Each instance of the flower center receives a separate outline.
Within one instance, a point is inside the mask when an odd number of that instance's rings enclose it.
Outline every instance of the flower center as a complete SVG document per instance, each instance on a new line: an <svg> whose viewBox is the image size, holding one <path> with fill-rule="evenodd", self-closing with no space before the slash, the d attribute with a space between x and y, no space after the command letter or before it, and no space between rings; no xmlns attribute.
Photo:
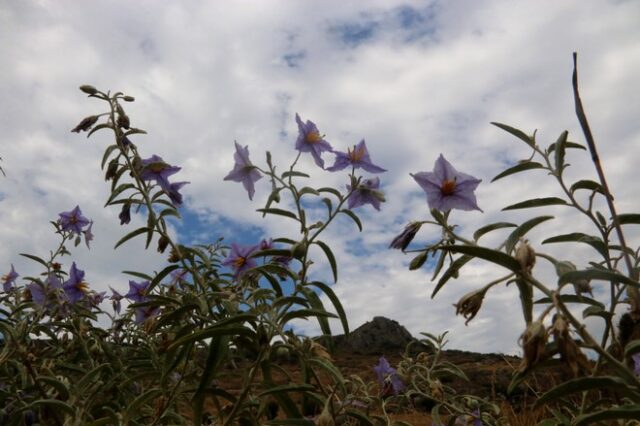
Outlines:
<svg viewBox="0 0 640 426"><path fill-rule="evenodd" d="M309 143L313 144L319 142L321 139L321 135L320 137L319 131L315 130L315 131L308 132L306 136L306 141Z"/></svg>
<svg viewBox="0 0 640 426"><path fill-rule="evenodd" d="M357 149L355 145L354 146L353 150L349 149L348 150L348 155L349 159L353 162L357 162L361 160L364 156L365 155L365 151L364 147L358 148Z"/></svg>
<svg viewBox="0 0 640 426"><path fill-rule="evenodd" d="M80 291L84 293L86 293L89 287L89 284L83 281L76 284L76 288Z"/></svg>
<svg viewBox="0 0 640 426"><path fill-rule="evenodd" d="M149 165L148 164L148 169L154 173L159 173L163 171L166 167L167 166L163 163L157 162L159 163L153 163Z"/></svg>
<svg viewBox="0 0 640 426"><path fill-rule="evenodd" d="M234 258L233 264L236 268L240 268L245 265L246 261L245 257L239 256L235 259Z"/></svg>
<svg viewBox="0 0 640 426"><path fill-rule="evenodd" d="M444 195L452 195L455 191L456 186L456 182L455 179L453 180L446 180L442 183L441 190L443 194Z"/></svg>

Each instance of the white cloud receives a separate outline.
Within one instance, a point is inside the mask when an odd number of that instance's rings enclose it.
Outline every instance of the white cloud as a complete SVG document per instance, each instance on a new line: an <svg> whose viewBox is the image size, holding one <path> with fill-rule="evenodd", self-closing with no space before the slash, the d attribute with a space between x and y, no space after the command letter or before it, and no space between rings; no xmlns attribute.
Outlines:
<svg viewBox="0 0 640 426"><path fill-rule="evenodd" d="M530 132L537 128L540 144L552 143L565 128L577 142L583 140L574 116L570 80L572 51L579 51L581 92L620 211L638 211L635 165L640 107L636 75L640 64L637 22L640 6L637 2L424 2L317 2L257 1L241 6L220 2L186 2L159 5L155 2L61 3L52 1L5 3L0 7L0 37L11 42L0 45L0 126L3 130L0 152L8 177L0 180L0 266L12 262L23 272L32 266L17 256L18 251L45 255L55 242L48 220L78 204L96 222L94 248L73 251L94 286L126 288L126 278L117 272L126 269L153 270L162 266L163 256L142 252L135 242L115 252L111 248L124 232L113 209L101 210L108 190L97 167L109 137L99 134L88 140L68 132L83 116L102 111L100 103L86 98L75 88L84 83L127 92L138 99L127 107L135 126L149 130L149 136L134 138L144 155L159 154L168 162L184 167L179 177L192 183L184 189L188 208L202 215L203 222L215 224L231 218L246 227L263 227L265 235L293 234L287 221L266 222L256 212L269 194L267 179L259 180L253 204L239 184L221 181L232 167L233 141L249 146L253 163L264 164L264 150L269 150L282 170L295 156L295 112L315 121L335 148L343 150L365 138L374 161L390 171L381 177L388 199L380 213L360 208L366 230L361 236L346 217L323 238L332 243L340 263L340 281L334 288L348 311L352 328L375 315L385 315L402 322L413 332L450 330L451 347L487 351L517 351L517 338L523 329L517 294L512 286L490 292L478 317L466 328L451 306L461 295L496 277L494 270L476 263L431 301L430 271L407 271L408 258L385 248L408 220L429 217L424 195L408 174L430 169L441 152L460 170L484 179L476 195L486 214L456 212L454 217L468 233L486 222L504 220L522 221L541 212L501 213L499 208L531 196L550 196L559 193L550 176L537 172L488 184L500 169L530 155L523 143L487 123L498 120ZM538 245L546 236L586 227L558 208L556 221L546 223L529 238ZM569 172L575 179L595 176L586 154L571 151ZM325 175L304 155L301 162L317 182L343 186L344 174ZM567 252L557 244L543 249L564 256L581 256L590 251ZM346 242L358 238L362 245L357 251ZM429 240L426 227L421 238Z"/></svg>

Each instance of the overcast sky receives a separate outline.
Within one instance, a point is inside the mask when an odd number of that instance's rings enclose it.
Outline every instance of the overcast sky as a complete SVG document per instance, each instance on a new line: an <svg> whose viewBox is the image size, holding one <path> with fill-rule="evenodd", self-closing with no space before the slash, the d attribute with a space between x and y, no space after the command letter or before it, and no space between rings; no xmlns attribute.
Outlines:
<svg viewBox="0 0 640 426"><path fill-rule="evenodd" d="M451 306L465 293L491 281L503 272L474 261L432 301L431 269L408 272L409 257L386 247L408 221L429 218L425 195L408 173L431 170L440 152L459 170L483 180L476 193L484 213L455 211L451 218L467 236L484 223L504 220L522 222L542 211L500 212L502 207L528 198L560 195L550 176L536 172L491 183L492 176L529 155L524 144L489 123L497 120L536 134L540 144L548 145L566 128L572 141L583 142L574 113L570 81L573 51L578 51L582 96L620 212L639 211L638 165L640 146L640 1L265 1L7 1L0 2L0 155L7 178L0 178L0 273L7 273L12 262L23 277L37 272L36 266L17 254L23 252L46 256L57 241L49 221L79 204L85 215L93 219L95 239L90 251L80 245L71 252L94 289L128 289L122 270L158 271L165 263L164 256L142 251L142 239L113 250L116 240L143 222L139 215L126 228L119 225L117 208L102 209L109 191L100 168L101 153L111 141L105 132L89 139L69 132L86 115L103 112L104 105L77 90L82 83L135 96L137 102L127 105L132 124L149 132L134 139L144 158L157 153L168 162L183 167L177 178L192 182L185 187L184 224L179 230L183 242L211 242L223 234L227 242L296 235L286 220L266 221L254 210L263 206L271 188L266 178L258 182L252 203L240 184L222 180L233 166L233 140L249 147L254 164L264 165L264 151L269 150L282 170L295 158L296 113L315 122L334 148L344 151L365 137L372 160L389 171L380 176L387 199L379 213L368 206L358 208L366 230L360 234L349 220L337 221L323 239L333 247L339 262L339 281L333 287L346 308L352 329L379 314L397 320L413 333L450 331L450 347L477 351L519 353L517 340L524 327L516 287L498 287L488 294L481 312L467 327ZM547 223L529 237L535 247L585 267L596 254L564 245L538 247L545 237L572 231L590 231L585 221L573 218L567 209L554 208L555 221ZM344 188L346 173L328 173L316 167L308 154L301 161L314 182ZM593 168L583 151L570 152L570 179L593 178ZM424 242L439 237L437 228L423 228L418 239ZM318 277L330 279L325 258L317 255ZM298 324L302 333L317 334L318 328L311 322ZM553 282L553 273L540 269L540 274ZM631 246L638 247L637 235L631 235ZM608 292L596 285L597 296Z"/></svg>

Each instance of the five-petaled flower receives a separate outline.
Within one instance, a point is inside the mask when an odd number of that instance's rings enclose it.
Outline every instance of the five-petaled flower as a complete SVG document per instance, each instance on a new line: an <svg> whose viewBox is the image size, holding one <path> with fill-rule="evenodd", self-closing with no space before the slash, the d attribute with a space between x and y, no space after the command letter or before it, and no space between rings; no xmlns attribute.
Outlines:
<svg viewBox="0 0 640 426"><path fill-rule="evenodd" d="M321 153L325 151L333 152L333 150L330 144L320 134L315 123L309 120L305 123L301 120L300 116L297 113L295 118L299 129L299 133L295 147L299 152L309 152L311 153L316 164L320 167L324 169L324 161L321 157Z"/></svg>
<svg viewBox="0 0 640 426"><path fill-rule="evenodd" d="M58 223L62 231L70 231L79 235L83 232L83 228L89 224L90 220L83 216L79 206L76 206L72 211L59 213L59 218Z"/></svg>
<svg viewBox="0 0 640 426"><path fill-rule="evenodd" d="M388 362L384 357L381 357L378 364L374 368L381 391L381 396L388 396L391 392L395 395L405 389L405 385L397 373L396 369L392 368Z"/></svg>
<svg viewBox="0 0 640 426"><path fill-rule="evenodd" d="M442 211L447 211L452 209L471 210L478 210L483 211L478 207L474 191L482 180L474 177L457 171L441 154L435 164L433 172L419 172L411 175L427 194L427 201L430 208Z"/></svg>
<svg viewBox="0 0 640 426"><path fill-rule="evenodd" d="M351 209L367 204L371 204L376 210L380 211L380 203L385 201L385 197L383 192L379 190L380 182L378 177L370 179L366 179L359 183L348 199L348 208ZM351 192L352 187L347 184L347 190Z"/></svg>
<svg viewBox="0 0 640 426"><path fill-rule="evenodd" d="M137 324L141 324L147 320L156 316L159 314L160 310L157 306L141 306L136 308L135 307L134 315L135 313L135 318L134 322Z"/></svg>
<svg viewBox="0 0 640 426"><path fill-rule="evenodd" d="M86 245L89 250L90 248L90 244L88 243L94 239L94 234L92 233L92 229L93 221L90 221L89 225L86 230L83 231Z"/></svg>
<svg viewBox="0 0 640 426"><path fill-rule="evenodd" d="M28 290L32 301L37 304L44 307L46 303L48 298L54 294L56 290L62 287L62 283L59 279L55 274L51 273L48 277L44 284L39 281L35 281L27 285Z"/></svg>
<svg viewBox="0 0 640 426"><path fill-rule="evenodd" d="M361 168L370 173L381 173L386 171L386 170L372 163L364 139L357 145L354 145L353 150L348 149L346 153L335 151L336 156L334 165L325 169L332 172L342 170L350 166L354 168Z"/></svg>
<svg viewBox="0 0 640 426"><path fill-rule="evenodd" d="M222 263L223 265L231 267L234 271L234 277L237 277L249 269L257 266L256 261L250 256L258 250L258 246L254 245L250 246L243 246L233 243L231 247L231 251Z"/></svg>
<svg viewBox="0 0 640 426"><path fill-rule="evenodd" d="M112 305L115 313L119 314L121 309L121 300L125 297L117 291L110 287L109 287L112 293L112 294L109 299L112 301Z"/></svg>
<svg viewBox="0 0 640 426"><path fill-rule="evenodd" d="M129 282L129 292L124 296L131 300L135 303L139 303L143 302L147 300L146 293L147 295L147 289L151 283L148 281L143 281L139 283L131 280Z"/></svg>
<svg viewBox="0 0 640 426"><path fill-rule="evenodd" d="M15 283L15 281L19 275L15 270L13 264L11 264L11 271L5 275L3 275L1 279L3 283L3 288L4 292L9 292L13 287Z"/></svg>
<svg viewBox="0 0 640 426"><path fill-rule="evenodd" d="M85 271L78 269L75 262L73 262L69 272L69 279L65 281L62 287L67 299L71 304L75 304L83 298L88 289L88 284L84 280Z"/></svg>
<svg viewBox="0 0 640 426"><path fill-rule="evenodd" d="M248 193L250 201L251 201L255 193L254 183L262 178L260 171L251 162L249 158L249 153L248 146L243 147L236 142L235 143L236 152L234 154L234 158L235 162L234 167L224 178L224 180L229 180L237 182L241 182Z"/></svg>
<svg viewBox="0 0 640 426"><path fill-rule="evenodd" d="M142 160L142 170L140 174L140 178L147 181L154 180L169 197L176 208L182 204L182 196L179 192L180 189L190 182L182 182L170 183L168 178L182 169L180 167L168 165L161 157L153 154L150 158ZM121 223L123 220L121 217Z"/></svg>

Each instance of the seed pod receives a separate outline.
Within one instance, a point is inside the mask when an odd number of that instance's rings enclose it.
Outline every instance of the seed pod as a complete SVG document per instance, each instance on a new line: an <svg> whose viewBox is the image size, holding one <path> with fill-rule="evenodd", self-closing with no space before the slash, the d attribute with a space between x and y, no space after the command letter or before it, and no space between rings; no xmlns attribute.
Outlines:
<svg viewBox="0 0 640 426"><path fill-rule="evenodd" d="M456 309L456 315L462 314L465 319L466 317L465 326L475 317L482 305L482 302L487 290L486 287L482 289L473 291L463 296L454 306Z"/></svg>
<svg viewBox="0 0 640 426"><path fill-rule="evenodd" d="M528 243L528 241L522 240L515 252L515 258L519 263L524 273L530 274L533 267L536 261L535 252L532 247Z"/></svg>
<svg viewBox="0 0 640 426"><path fill-rule="evenodd" d="M94 86L90 85L83 85L78 88L81 90L81 91L89 95L92 95L97 93L97 89Z"/></svg>
<svg viewBox="0 0 640 426"><path fill-rule="evenodd" d="M545 348L548 338L547 332L541 321L535 321L530 323L520 338L520 343L523 349L524 354L520 369L523 372L528 370L546 358Z"/></svg>

